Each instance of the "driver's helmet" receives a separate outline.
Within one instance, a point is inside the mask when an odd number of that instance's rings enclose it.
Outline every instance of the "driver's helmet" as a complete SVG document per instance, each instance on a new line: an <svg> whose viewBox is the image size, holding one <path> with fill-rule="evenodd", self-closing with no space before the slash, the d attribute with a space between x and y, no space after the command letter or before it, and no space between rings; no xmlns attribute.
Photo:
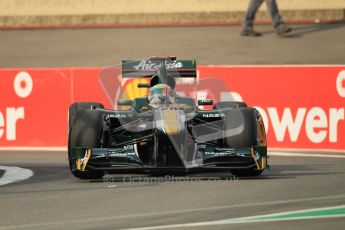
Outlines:
<svg viewBox="0 0 345 230"><path fill-rule="evenodd" d="M150 88L150 89L148 97L149 104L154 108L158 108L162 106L162 105L166 105L175 103L176 99L176 94L174 90L169 86L165 84L157 84Z"/></svg>

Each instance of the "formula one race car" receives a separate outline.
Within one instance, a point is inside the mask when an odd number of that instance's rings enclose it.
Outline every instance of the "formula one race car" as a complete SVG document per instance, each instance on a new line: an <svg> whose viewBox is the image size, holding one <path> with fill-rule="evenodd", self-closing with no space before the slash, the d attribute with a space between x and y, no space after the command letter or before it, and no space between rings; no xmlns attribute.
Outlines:
<svg viewBox="0 0 345 230"><path fill-rule="evenodd" d="M260 175L267 166L267 153L266 134L262 118L256 109L247 107L246 103L233 101L221 101L215 104L213 99L198 100L197 105L192 97L187 97L176 89L177 83L181 83L183 78L197 80L196 62L192 60L178 60L174 57L155 57L147 59L132 61L122 61L120 76L124 79L146 79L147 83L138 83L135 90L147 90L147 96L128 99L117 99L117 106L123 109L108 110L100 103L89 102L75 103L70 106L69 114L68 154L70 170L75 177L83 179L92 179L101 178L106 173L157 173L161 174L180 173L200 171L229 171L235 175L256 176ZM201 108L207 106L211 109Z"/></svg>

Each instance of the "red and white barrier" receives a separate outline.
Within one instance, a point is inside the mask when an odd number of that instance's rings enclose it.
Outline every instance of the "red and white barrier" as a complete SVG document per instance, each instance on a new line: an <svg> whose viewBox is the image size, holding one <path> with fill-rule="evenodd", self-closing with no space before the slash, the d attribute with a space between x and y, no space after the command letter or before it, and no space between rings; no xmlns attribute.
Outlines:
<svg viewBox="0 0 345 230"><path fill-rule="evenodd" d="M345 150L345 66L291 66L287 67L273 66L265 67L218 67L212 68L202 67L201 70L204 74L212 74L228 83L230 90L236 92L251 106L255 106L261 113L264 119L268 135L268 141L269 147L278 148L307 149L320 149Z"/></svg>
<svg viewBox="0 0 345 230"><path fill-rule="evenodd" d="M225 100L231 96L236 99L242 99L259 110L264 118L268 135L268 143L271 148L335 150L345 151L345 66L199 66L200 79L204 82L204 88L198 92L199 97L207 87L214 98ZM67 143L67 111L70 104L76 101L96 101L101 102L108 108L112 108L112 101L105 94L100 84L99 74L100 68L54 68L50 69L0 69L0 148L35 147L64 147Z"/></svg>

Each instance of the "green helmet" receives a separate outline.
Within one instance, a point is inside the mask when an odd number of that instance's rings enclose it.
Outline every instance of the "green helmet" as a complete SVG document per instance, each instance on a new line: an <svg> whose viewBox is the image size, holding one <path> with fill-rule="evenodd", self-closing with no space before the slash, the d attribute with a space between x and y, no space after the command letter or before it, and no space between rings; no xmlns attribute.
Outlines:
<svg viewBox="0 0 345 230"><path fill-rule="evenodd" d="M148 97L149 103L152 107L157 108L165 104L170 104L175 103L176 95L175 91L169 86L165 84L157 84L150 88L150 89Z"/></svg>

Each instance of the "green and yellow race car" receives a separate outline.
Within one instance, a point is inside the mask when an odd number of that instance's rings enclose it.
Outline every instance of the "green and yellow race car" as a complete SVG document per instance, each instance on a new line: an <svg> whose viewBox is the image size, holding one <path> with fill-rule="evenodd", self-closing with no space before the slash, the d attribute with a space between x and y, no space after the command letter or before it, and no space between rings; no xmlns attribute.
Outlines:
<svg viewBox="0 0 345 230"><path fill-rule="evenodd" d="M212 171L229 171L236 175L259 176L267 167L267 149L265 128L259 112L254 108L247 107L246 103L234 101L223 101L216 103L211 99L195 100L178 91L176 85L182 83L181 79L190 79L195 80L197 76L196 60L178 60L174 57L154 57L140 60L125 60L119 67L121 71L121 77L125 79L147 79L146 83L137 83L137 90L147 89L147 96L131 99L117 99L117 106L122 108L114 110L106 109L101 103L87 102L75 103L70 106L69 115L68 154L70 170L75 177L83 179L94 179L101 178L106 173L159 173L168 174L177 172ZM204 109L205 105L212 109Z"/></svg>

